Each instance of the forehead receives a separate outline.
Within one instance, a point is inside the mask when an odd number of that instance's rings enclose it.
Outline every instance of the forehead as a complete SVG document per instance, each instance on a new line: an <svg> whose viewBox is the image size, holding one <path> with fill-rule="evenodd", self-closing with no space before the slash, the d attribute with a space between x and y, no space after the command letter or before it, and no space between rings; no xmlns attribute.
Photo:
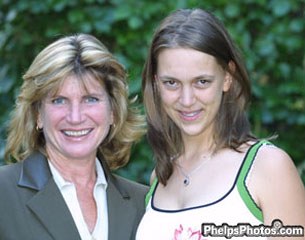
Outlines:
<svg viewBox="0 0 305 240"><path fill-rule="evenodd" d="M217 62L215 58L211 55L193 49L183 48L167 48L169 49L164 49L158 54L157 61L157 73L162 75L162 74L185 75L192 76L190 75L205 74L211 74L215 72L215 71L219 71L220 66Z"/></svg>
<svg viewBox="0 0 305 240"><path fill-rule="evenodd" d="M73 89L77 88L81 91L87 92L88 93L94 91L98 92L102 91L104 92L105 91L104 84L102 81L97 80L94 76L87 74L85 75L70 75L58 83L50 93L50 95L56 95L61 92L64 91L69 91Z"/></svg>

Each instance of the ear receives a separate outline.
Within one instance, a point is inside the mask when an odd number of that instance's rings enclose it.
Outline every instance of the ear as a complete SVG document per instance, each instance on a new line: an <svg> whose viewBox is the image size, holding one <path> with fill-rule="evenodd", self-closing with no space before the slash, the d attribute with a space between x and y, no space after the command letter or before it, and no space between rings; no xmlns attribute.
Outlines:
<svg viewBox="0 0 305 240"><path fill-rule="evenodd" d="M43 127L43 123L42 119L41 114L42 113L38 112L37 121L36 120L37 124L37 127L40 129L44 128Z"/></svg>
<svg viewBox="0 0 305 240"><path fill-rule="evenodd" d="M110 125L114 124L114 115L113 110L111 110L110 119Z"/></svg>
<svg viewBox="0 0 305 240"><path fill-rule="evenodd" d="M110 126L113 125L115 125L115 121L113 120L115 120L115 116L113 108L115 108L111 105L113 104L111 102L109 106L110 110L109 108L110 111L109 116L109 122Z"/></svg>
<svg viewBox="0 0 305 240"><path fill-rule="evenodd" d="M233 77L232 75L235 71L236 67L234 62L232 61L230 61L228 65L228 69L225 72L224 83L223 88L223 92L227 92L230 88L233 81Z"/></svg>

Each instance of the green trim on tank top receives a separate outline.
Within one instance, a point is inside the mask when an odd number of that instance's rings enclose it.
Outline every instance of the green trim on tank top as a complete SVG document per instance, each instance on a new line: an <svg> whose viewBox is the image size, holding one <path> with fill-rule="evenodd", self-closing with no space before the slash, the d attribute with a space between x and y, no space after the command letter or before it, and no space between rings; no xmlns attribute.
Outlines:
<svg viewBox="0 0 305 240"><path fill-rule="evenodd" d="M247 207L250 211L259 221L263 222L263 214L261 210L257 205L251 195L246 185L246 180L253 163L257 153L260 147L265 144L272 144L266 140L261 140L252 146L247 154L246 158L244 162L241 170L237 180L237 188L240 194L240 195Z"/></svg>
<svg viewBox="0 0 305 240"><path fill-rule="evenodd" d="M261 140L252 146L248 152L247 155L240 172L236 183L238 191L242 199L250 211L259 221L263 222L263 215L261 210L257 205L251 196L246 186L246 185L245 181L250 170L258 150L262 145L267 144L272 144L266 140ZM158 182L158 178L155 178L152 183L148 192L145 197L145 206L147 207L148 204L152 196Z"/></svg>
<svg viewBox="0 0 305 240"><path fill-rule="evenodd" d="M156 177L153 181L149 190L145 197L145 206L147 207L148 204L150 199L151 198L154 191L158 182L158 180Z"/></svg>

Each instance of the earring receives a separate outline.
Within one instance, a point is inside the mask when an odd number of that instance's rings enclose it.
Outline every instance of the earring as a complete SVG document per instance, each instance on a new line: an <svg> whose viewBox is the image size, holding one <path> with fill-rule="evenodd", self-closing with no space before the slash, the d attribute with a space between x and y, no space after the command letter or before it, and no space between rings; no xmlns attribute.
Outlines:
<svg viewBox="0 0 305 240"><path fill-rule="evenodd" d="M41 132L42 131L42 127L41 129L37 124L36 126L36 130L37 132Z"/></svg>

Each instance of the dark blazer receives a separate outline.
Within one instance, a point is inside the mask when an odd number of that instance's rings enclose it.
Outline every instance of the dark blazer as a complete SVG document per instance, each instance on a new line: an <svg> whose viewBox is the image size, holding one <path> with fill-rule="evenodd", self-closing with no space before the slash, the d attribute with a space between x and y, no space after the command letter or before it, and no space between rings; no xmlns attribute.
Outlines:
<svg viewBox="0 0 305 240"><path fill-rule="evenodd" d="M59 190L52 177L46 158L41 153L35 153L23 161L15 164L0 167L0 240L81 240L75 224L67 206ZM138 224L145 210L144 201L144 196L147 191L147 187L112 174L106 165L101 160L108 184L107 191L108 217L108 226L109 224L108 237L109 240L134 240Z"/></svg>

